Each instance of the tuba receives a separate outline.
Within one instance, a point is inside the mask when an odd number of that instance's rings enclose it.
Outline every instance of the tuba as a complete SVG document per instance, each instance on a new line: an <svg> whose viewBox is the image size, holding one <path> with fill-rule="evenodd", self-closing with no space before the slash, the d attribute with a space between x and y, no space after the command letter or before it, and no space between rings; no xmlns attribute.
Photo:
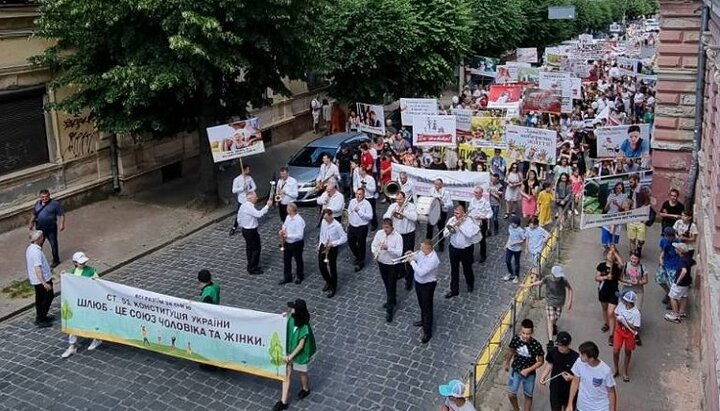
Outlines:
<svg viewBox="0 0 720 411"><path fill-rule="evenodd" d="M401 190L401 187L399 183L395 181L390 181L383 186L382 191L384 195L390 199L394 199Z"/></svg>

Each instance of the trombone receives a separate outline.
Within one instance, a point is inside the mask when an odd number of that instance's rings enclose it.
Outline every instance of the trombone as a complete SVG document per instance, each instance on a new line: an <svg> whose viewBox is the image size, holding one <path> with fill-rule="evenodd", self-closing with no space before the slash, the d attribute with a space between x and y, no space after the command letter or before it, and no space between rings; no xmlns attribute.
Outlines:
<svg viewBox="0 0 720 411"><path fill-rule="evenodd" d="M415 255L422 250L417 250L412 252L408 252L401 256L392 260L392 264L403 263L408 263ZM444 234L444 230L439 230L430 240L432 244L433 250L437 244L443 239Z"/></svg>

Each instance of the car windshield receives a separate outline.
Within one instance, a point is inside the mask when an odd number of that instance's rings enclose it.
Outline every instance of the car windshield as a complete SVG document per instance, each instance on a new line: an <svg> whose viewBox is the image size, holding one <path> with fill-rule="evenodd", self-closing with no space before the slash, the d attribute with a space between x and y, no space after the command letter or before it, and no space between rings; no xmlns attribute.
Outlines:
<svg viewBox="0 0 720 411"><path fill-rule="evenodd" d="M326 153L332 158L334 157L335 149L326 147L304 147L293 156L288 163L290 166L307 167L319 167L322 162L322 155Z"/></svg>

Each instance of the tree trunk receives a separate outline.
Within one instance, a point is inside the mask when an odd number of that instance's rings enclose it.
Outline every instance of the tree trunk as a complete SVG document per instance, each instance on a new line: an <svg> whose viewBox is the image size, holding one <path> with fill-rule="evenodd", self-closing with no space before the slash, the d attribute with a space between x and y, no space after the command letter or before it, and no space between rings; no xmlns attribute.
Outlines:
<svg viewBox="0 0 720 411"><path fill-rule="evenodd" d="M217 179L217 174L215 165L213 161L212 154L206 130L209 124L208 117L204 112L199 119L198 130L200 161L199 168L200 176L198 205L203 207L212 208L216 208L220 202Z"/></svg>

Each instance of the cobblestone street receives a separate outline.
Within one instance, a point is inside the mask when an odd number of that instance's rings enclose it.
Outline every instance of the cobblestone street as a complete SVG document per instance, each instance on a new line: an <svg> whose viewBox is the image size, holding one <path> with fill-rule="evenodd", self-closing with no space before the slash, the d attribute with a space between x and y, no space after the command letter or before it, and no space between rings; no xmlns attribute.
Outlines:
<svg viewBox="0 0 720 411"><path fill-rule="evenodd" d="M440 402L436 386L449 379L463 377L488 337L496 318L509 301L516 286L503 282L505 234L488 238L488 260L483 264L475 263L476 285L474 294L468 294L461 278L460 296L449 300L442 298L449 285L449 268L447 252L441 253L441 273L435 297L435 332L427 347L420 344L419 329L411 325L420 316L415 293L398 286L398 310L392 324L385 323L384 290L376 265L369 265L359 273L353 272L349 250L341 250L339 260L339 290L335 298L328 300L321 291L323 281L317 269L315 246L317 242L317 208L300 209L307 225L305 254L306 280L301 284L276 285L282 275L282 264L276 239L279 220L275 209L261 222L262 254L261 263L266 273L256 276L247 275L242 235L231 237L226 234L232 219L211 226L184 240L139 260L110 275L105 279L153 291L190 299L196 299L196 272L202 268L209 269L221 286L222 304L231 306L273 312L283 311L288 300L303 298L307 301L319 351L311 368L311 396L301 401L293 399L300 386L297 379L293 382L291 408L310 410L367 409L406 410L436 409ZM80 410L131 410L270 409L279 396L281 383L231 371L204 372L195 363L106 342L96 352L87 352L84 347L74 356L66 360L59 358L67 344L67 337L59 331L59 321L52 329L37 329L32 325L33 313L29 312L0 324L0 410ZM424 236L424 225L418 229L418 240ZM59 301L58 297L51 311L57 312ZM507 230L503 220L500 232Z"/></svg>

